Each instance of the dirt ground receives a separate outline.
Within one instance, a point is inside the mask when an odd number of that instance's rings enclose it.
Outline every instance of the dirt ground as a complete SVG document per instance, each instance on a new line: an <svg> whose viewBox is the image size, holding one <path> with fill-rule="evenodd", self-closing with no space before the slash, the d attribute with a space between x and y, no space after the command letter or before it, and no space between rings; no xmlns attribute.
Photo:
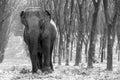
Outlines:
<svg viewBox="0 0 120 80"><path fill-rule="evenodd" d="M65 66L65 65L63 62L62 65L54 64L54 72L49 74L45 74L40 71L39 70L37 74L32 74L31 71L31 63L28 57L26 57L26 56L23 43L23 39L20 37L16 37L13 35L11 35L11 36L8 43L5 53L5 57L3 61L0 65L0 80L120 80L120 63L118 62L116 62L117 56L114 56L113 59L113 71L106 71L106 61L103 62L105 63L95 63L93 69L87 69L87 64L85 63L80 63L80 65L78 66L74 66L74 62L69 65L70 66Z"/></svg>
<svg viewBox="0 0 120 80"><path fill-rule="evenodd" d="M75 66L71 63L70 65L72 66L65 66L64 63L60 66L56 64L54 64L54 70L55 68L54 72L49 74L45 74L40 71L39 70L37 74L32 74L31 71L31 64L29 60L26 60L22 59L24 60L17 59L19 60L15 59L11 60L10 59L6 59L1 65L0 63L0 80L120 80L120 67L119 69L120 64L118 63L114 64L114 66L113 71L107 71L105 70L106 66L106 63L102 63L102 64L100 63L94 64L94 68L92 69L88 69L86 68L86 64L82 63L81 62L80 66Z"/></svg>

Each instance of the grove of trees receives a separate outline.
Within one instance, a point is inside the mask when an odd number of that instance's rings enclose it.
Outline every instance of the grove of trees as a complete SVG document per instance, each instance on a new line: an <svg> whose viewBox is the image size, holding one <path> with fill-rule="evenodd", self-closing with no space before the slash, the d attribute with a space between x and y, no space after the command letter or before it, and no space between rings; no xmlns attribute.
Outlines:
<svg viewBox="0 0 120 80"><path fill-rule="evenodd" d="M27 7L41 7L45 9L49 10L52 15L52 18L55 22L56 23L59 35L59 45L54 49L53 54L53 63L58 63L60 66L64 61L65 65L69 65L71 61L72 62L73 62L75 66L78 66L79 64L84 62L87 63L87 68L94 68L93 63L98 62L104 62L104 60L107 60L107 65L106 69L108 70L112 70L113 58L114 52L113 54L114 49L113 48L115 41L116 36L118 44L116 50L117 48L118 62L120 59L120 51L119 53L120 45L120 16L119 18L120 12L120 0L0 0L0 62L2 62L4 55L5 48L7 44L7 42L9 38L9 34L12 32L17 36L22 36L24 28L20 22L20 11L24 10ZM95 48L98 47L98 49Z"/></svg>

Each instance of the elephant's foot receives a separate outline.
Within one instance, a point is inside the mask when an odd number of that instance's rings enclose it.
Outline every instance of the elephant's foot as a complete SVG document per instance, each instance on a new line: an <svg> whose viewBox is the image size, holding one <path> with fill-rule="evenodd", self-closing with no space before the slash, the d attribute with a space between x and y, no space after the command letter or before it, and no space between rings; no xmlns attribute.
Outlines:
<svg viewBox="0 0 120 80"><path fill-rule="evenodd" d="M33 68L32 71L32 73L37 73L37 68Z"/></svg>
<svg viewBox="0 0 120 80"><path fill-rule="evenodd" d="M54 71L53 66L51 66L52 71Z"/></svg>
<svg viewBox="0 0 120 80"><path fill-rule="evenodd" d="M40 69L42 69L42 64L41 66L38 62L38 69L42 70Z"/></svg>
<svg viewBox="0 0 120 80"><path fill-rule="evenodd" d="M42 73L42 72L39 68L37 71L37 74L41 75Z"/></svg>
<svg viewBox="0 0 120 80"><path fill-rule="evenodd" d="M53 71L54 71L53 67L52 70Z"/></svg>
<svg viewBox="0 0 120 80"><path fill-rule="evenodd" d="M42 70L42 72L46 73L44 74L52 73L54 71L49 67L44 67Z"/></svg>
<svg viewBox="0 0 120 80"><path fill-rule="evenodd" d="M37 71L36 70L32 70L32 73L37 73Z"/></svg>

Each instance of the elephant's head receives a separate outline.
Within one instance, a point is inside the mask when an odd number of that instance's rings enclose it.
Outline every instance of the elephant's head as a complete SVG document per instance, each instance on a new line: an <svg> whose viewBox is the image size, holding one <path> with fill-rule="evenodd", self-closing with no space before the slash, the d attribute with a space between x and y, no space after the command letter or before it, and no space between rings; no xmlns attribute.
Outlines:
<svg viewBox="0 0 120 80"><path fill-rule="evenodd" d="M25 11L21 11L20 16L22 24L26 27L25 28L29 30L30 32L30 30L33 31L35 29L39 30L40 33L44 32L46 25L50 23L51 17L51 15L49 11L48 10L44 10L40 8L27 8Z"/></svg>

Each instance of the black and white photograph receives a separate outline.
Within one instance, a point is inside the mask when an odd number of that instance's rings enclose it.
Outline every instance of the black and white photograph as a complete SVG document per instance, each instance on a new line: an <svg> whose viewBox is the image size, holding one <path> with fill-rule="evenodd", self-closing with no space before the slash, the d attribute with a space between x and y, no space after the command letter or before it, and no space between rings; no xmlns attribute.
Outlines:
<svg viewBox="0 0 120 80"><path fill-rule="evenodd" d="M120 0L0 0L0 80L120 80Z"/></svg>

